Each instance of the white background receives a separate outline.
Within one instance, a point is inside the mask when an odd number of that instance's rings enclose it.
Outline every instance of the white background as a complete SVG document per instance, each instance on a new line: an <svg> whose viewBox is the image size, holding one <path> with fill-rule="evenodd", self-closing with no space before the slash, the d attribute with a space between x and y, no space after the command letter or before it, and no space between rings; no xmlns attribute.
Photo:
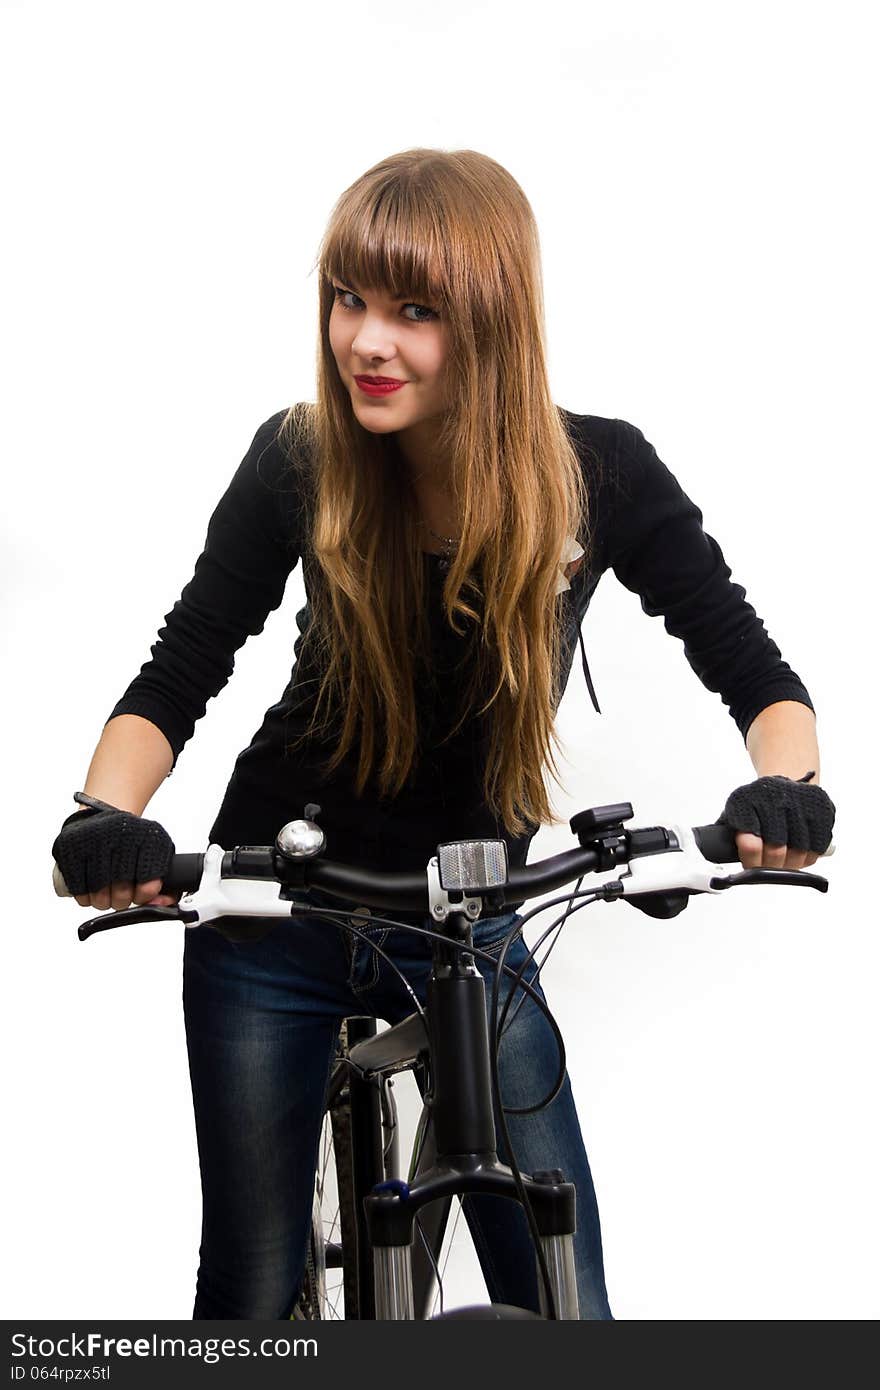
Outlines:
<svg viewBox="0 0 880 1390"><path fill-rule="evenodd" d="M695 900L682 918L659 923L621 906L595 907L569 924L546 978L563 1031L601 1208L611 1306L619 1319L860 1319L877 1317L876 927L875 676L876 421L877 225L872 212L875 44L867 3L687 3L366 5L83 3L2 4L3 381L6 922L4 959L6 1317L189 1318L199 1239L200 1193L180 1002L181 931L144 925L80 945L74 927L87 914L51 893L49 848L111 708L146 656L157 627L189 577L210 513L262 420L295 400L314 398L317 244L337 194L383 155L416 145L480 149L508 167L530 197L542 238L553 398L571 410L632 420L679 479L818 709L823 783L839 807L828 894L768 887ZM603 715L592 711L577 656L559 720L569 762L559 813L628 798L640 824L713 821L731 790L755 775L733 720L690 671L681 649L610 574L603 579L583 628ZM236 672L150 807L182 849L201 849L235 759L286 682L302 589L295 573L282 608L238 657ZM567 846L566 826L540 832L532 859Z"/></svg>

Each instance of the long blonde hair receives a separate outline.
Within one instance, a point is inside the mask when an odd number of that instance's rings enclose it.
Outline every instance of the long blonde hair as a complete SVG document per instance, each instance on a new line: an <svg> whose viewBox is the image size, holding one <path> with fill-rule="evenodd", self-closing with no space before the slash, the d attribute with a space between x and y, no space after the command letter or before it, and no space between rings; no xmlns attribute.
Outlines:
<svg viewBox="0 0 880 1390"><path fill-rule="evenodd" d="M491 714L483 790L486 804L514 836L555 819L542 772L547 763L559 783L554 720L558 700L564 611L556 594L563 544L575 535L589 554L589 500L581 465L548 387L539 241L533 212L517 181L493 159L475 151L414 148L383 159L347 188L334 207L319 250L319 336L316 404L291 407L277 436L290 455L309 456L314 473L309 533L318 580L309 596L313 615L306 635L323 668L313 719L301 741L334 725L335 750L325 766L329 774L357 746L357 796L375 773L380 795L393 797L402 789L421 756L414 681L428 647L425 586L415 494L393 437L364 430L357 420L331 350L328 328L335 279L434 306L448 323L448 411L441 419L437 443L442 456L451 460L450 486L462 535L443 587L443 612L456 634L470 633L470 672L454 733L466 719Z"/></svg>

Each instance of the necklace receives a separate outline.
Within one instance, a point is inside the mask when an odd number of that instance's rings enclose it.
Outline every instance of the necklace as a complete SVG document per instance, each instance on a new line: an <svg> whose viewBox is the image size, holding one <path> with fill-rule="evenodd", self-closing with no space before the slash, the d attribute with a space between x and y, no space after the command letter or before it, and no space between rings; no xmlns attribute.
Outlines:
<svg viewBox="0 0 880 1390"><path fill-rule="evenodd" d="M435 532L425 522L426 528L431 536L436 540L440 541L444 545L443 555L440 561L439 569L445 573L449 568L459 543L457 538L444 537L439 535Z"/></svg>

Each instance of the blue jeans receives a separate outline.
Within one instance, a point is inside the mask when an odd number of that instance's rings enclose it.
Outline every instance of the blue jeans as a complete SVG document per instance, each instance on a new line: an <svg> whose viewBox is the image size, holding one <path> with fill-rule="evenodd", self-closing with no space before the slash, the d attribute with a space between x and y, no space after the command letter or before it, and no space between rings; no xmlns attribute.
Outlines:
<svg viewBox="0 0 880 1390"><path fill-rule="evenodd" d="M341 1019L370 1013L393 1024L415 1011L412 999L396 974L371 946L328 919L305 913L292 917L185 930L183 999L203 1194L202 1235L194 1319L286 1319L290 1314L303 1274L325 1092ZM531 1116L507 1116L513 1150L523 1172L559 1167L578 1193L575 1250L581 1318L610 1319L595 1193L567 1076L562 1090L549 1107ZM492 1300L538 1310L534 1252L524 1214L517 1203L496 1196L467 1197L462 1204ZM504 1038L498 1059L504 1105L530 1105L540 1100L552 1086L559 1065L554 1038L538 1007L526 998ZM407 978L422 1003L431 969L431 942L406 930L374 927L367 930ZM474 945L496 955L518 914L507 913L474 924ZM337 906L339 902L311 889L297 898L314 906ZM505 959L516 970L527 950L521 938ZM486 984L487 1009L491 995L492 964L476 959Z"/></svg>

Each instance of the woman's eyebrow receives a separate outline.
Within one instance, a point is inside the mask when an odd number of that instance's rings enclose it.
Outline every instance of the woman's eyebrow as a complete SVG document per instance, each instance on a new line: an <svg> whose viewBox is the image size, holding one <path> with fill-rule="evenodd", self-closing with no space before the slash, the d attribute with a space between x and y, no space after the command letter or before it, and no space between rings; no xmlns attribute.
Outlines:
<svg viewBox="0 0 880 1390"><path fill-rule="evenodd" d="M339 281L340 285L359 295L359 297L361 292L354 280L344 278L336 275L335 279ZM398 297L388 296L396 303L406 303L411 302L411 296L402 295Z"/></svg>

